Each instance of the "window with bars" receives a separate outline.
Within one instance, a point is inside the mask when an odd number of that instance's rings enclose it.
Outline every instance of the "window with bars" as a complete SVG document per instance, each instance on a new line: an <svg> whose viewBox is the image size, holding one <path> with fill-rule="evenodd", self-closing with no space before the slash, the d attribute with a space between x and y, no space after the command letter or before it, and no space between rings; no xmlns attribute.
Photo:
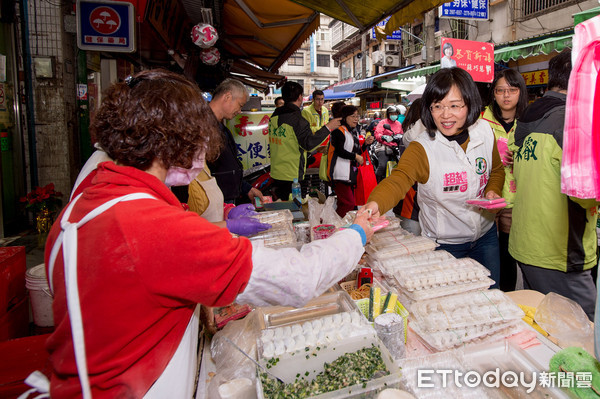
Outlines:
<svg viewBox="0 0 600 399"><path fill-rule="evenodd" d="M452 38L463 39L468 39L468 26L466 22L466 21L458 19L450 19L449 21L452 33Z"/></svg>
<svg viewBox="0 0 600 399"><path fill-rule="evenodd" d="M322 90L328 87L330 84L328 80L315 80L313 85L314 89L320 89Z"/></svg>
<svg viewBox="0 0 600 399"><path fill-rule="evenodd" d="M302 52L297 52L293 54L292 54L288 60L288 65L291 66L303 66L304 64L304 53Z"/></svg>
<svg viewBox="0 0 600 399"><path fill-rule="evenodd" d="M330 55L328 54L317 54L317 66L320 67L330 67Z"/></svg>
<svg viewBox="0 0 600 399"><path fill-rule="evenodd" d="M525 19L536 15L553 8L569 3L576 3L576 0L516 0L516 4L520 4L520 19ZM517 5L517 11L519 8Z"/></svg>

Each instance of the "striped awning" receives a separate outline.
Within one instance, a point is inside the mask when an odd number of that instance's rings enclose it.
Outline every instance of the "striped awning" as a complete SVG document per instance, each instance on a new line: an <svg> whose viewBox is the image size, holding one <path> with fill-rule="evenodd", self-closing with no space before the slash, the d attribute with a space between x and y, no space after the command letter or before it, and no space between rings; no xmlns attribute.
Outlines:
<svg viewBox="0 0 600 399"><path fill-rule="evenodd" d="M552 53L553 51L560 52L567 48L572 48L572 34L561 36L551 37L528 43L517 45L511 45L498 49L497 47L494 52L494 62L507 62L511 60L517 60L520 58L526 58L530 56L536 56L542 54L546 55Z"/></svg>

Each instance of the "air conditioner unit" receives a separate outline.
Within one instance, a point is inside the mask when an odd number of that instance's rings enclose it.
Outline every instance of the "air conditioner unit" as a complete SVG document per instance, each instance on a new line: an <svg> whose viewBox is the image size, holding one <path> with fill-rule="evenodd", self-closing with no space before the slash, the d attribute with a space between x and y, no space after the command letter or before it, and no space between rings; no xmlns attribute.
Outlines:
<svg viewBox="0 0 600 399"><path fill-rule="evenodd" d="M386 43L385 46L385 51L388 52L397 52L398 50L398 46L396 44Z"/></svg>
<svg viewBox="0 0 600 399"><path fill-rule="evenodd" d="M400 56L398 55L394 55L386 54L384 58L384 61L383 66L390 67L399 67L400 65Z"/></svg>
<svg viewBox="0 0 600 399"><path fill-rule="evenodd" d="M384 53L381 51L374 51L372 54L372 61L374 65L382 65L384 60Z"/></svg>

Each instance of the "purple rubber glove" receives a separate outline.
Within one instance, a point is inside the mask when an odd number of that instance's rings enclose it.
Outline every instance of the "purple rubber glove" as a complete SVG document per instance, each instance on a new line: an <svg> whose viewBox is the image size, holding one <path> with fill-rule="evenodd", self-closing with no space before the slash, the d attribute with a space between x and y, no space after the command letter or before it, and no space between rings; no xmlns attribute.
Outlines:
<svg viewBox="0 0 600 399"><path fill-rule="evenodd" d="M230 219L226 220L226 225L230 232L238 235L247 236L253 235L257 233L271 228L272 226L270 224L262 223L257 219L250 217L242 217L237 219Z"/></svg>
<svg viewBox="0 0 600 399"><path fill-rule="evenodd" d="M227 216L227 219L237 219L250 216L257 215L257 211L256 213L254 205L247 203L249 204L243 204L235 207L230 210Z"/></svg>

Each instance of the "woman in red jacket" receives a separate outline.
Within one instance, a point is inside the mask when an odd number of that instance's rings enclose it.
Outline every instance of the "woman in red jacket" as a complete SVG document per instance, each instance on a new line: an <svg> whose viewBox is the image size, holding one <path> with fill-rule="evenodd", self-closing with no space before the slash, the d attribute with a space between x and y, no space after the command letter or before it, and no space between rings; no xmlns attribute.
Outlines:
<svg viewBox="0 0 600 399"><path fill-rule="evenodd" d="M217 227L192 212L185 212L164 181L191 181L201 169L205 159L212 159L219 150L217 122L196 85L180 75L161 70L149 70L116 84L107 92L91 126L100 146L113 161L100 163L90 186L70 202L54 224L47 240L45 258L50 286L54 296L53 310L56 329L47 342L52 368L50 391L52 397L69 398L77 397L136 398L192 397L195 377L198 329L197 305L224 306L234 301L262 306L273 304L300 306L313 296L320 294L353 269L363 252L362 246L371 232L365 211L359 215L353 228L338 232L328 239L313 243L311 250L253 248L248 238L233 238L227 229Z"/></svg>

